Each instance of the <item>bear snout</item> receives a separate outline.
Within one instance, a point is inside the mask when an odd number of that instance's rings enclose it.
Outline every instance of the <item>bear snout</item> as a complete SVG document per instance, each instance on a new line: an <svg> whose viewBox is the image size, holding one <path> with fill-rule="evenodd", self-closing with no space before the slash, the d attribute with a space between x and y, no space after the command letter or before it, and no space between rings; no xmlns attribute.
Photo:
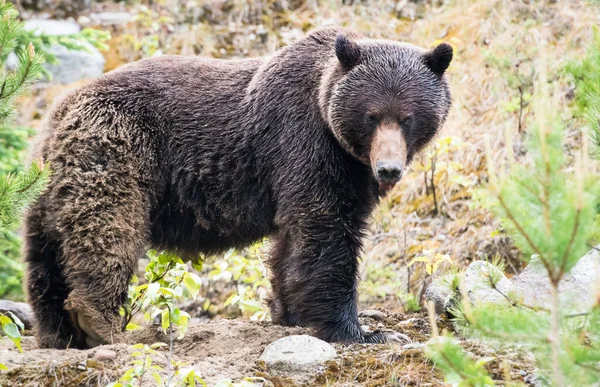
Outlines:
<svg viewBox="0 0 600 387"><path fill-rule="evenodd" d="M377 161L376 166L376 172L377 178L381 183L388 184L395 184L401 179L403 172L403 166L401 162L395 161Z"/></svg>

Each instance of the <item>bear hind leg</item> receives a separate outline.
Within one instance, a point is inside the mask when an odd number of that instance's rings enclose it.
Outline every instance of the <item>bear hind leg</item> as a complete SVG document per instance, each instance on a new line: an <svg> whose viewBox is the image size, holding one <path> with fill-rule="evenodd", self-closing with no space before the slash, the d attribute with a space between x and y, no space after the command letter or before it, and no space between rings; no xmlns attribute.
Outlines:
<svg viewBox="0 0 600 387"><path fill-rule="evenodd" d="M24 258L26 265L26 281L27 297L35 316L35 331L38 344L41 348L85 348L84 337L78 333L71 321L70 316L64 308L64 303L68 295L68 290L60 263L61 257L60 245L57 241L49 240L45 233L41 230L41 219L39 205L35 205L29 212L26 219L24 234Z"/></svg>
<svg viewBox="0 0 600 387"><path fill-rule="evenodd" d="M87 230L79 235L72 235L64 245L66 279L70 289L70 293L65 302L65 309L69 311L73 324L84 333L87 346L92 347L106 343L124 342L124 320L119 312L127 297L128 286L137 264L138 258L144 254L147 245L144 233L145 226L141 220L131 213L131 207L127 211L123 208L118 212L122 215L113 223L100 224L90 220L92 230Z"/></svg>

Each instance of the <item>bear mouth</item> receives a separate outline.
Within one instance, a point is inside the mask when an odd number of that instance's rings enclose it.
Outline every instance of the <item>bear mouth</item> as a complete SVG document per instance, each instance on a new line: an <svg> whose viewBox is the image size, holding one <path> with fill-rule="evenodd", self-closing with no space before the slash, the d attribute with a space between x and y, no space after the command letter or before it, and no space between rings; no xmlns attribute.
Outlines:
<svg viewBox="0 0 600 387"><path fill-rule="evenodd" d="M386 196L395 186L398 183L385 183L380 181L378 182L379 188L379 195L382 197Z"/></svg>

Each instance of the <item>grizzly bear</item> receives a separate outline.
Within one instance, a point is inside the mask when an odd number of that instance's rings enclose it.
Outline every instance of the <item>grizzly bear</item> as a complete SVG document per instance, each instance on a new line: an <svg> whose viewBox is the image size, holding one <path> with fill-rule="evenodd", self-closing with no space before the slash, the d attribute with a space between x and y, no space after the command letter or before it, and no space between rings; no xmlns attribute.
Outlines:
<svg viewBox="0 0 600 387"><path fill-rule="evenodd" d="M369 39L341 29L318 29L267 58L229 60L175 56L154 57L123 66L71 92L51 109L33 157L46 159L52 171L49 186L26 214L25 247L28 297L37 318L36 334L40 347L79 348L125 340L120 309L126 299L128 285L138 261L150 247L173 251L186 258L242 247L268 236L274 245L269 259L273 295L269 303L274 323L312 327L316 336L331 342L381 343L399 336L378 331L366 333L359 324L357 309L357 278L362 239L373 207L400 179L416 153L429 143L445 121L452 101L444 74L453 56L452 47L443 43L430 50L394 41Z"/></svg>

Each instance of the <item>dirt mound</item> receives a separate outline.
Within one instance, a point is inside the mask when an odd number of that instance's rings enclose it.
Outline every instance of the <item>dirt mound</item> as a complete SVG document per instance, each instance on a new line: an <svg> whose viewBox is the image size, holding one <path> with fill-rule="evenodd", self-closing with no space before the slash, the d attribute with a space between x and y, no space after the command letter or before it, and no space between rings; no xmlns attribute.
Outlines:
<svg viewBox="0 0 600 387"><path fill-rule="evenodd" d="M33 336L24 336L23 341L23 353L19 353L8 339L0 340L0 363L5 364L10 371L0 374L0 386L91 386L104 385L118 379L131 365L133 360L132 353L140 351L131 345L123 344L107 345L88 350L69 350L39 349ZM253 322L241 320L228 320L222 319L191 326L183 339L173 341L173 359L192 365L196 371L210 386L223 378L237 380L253 374L256 362L266 345L284 336L309 333L306 329L282 327L266 322ZM169 337L163 334L154 326L130 334L130 343L152 344L158 342L169 343ZM169 350L165 347L159 350L159 356L152 356L153 363L167 370ZM97 361L93 357L99 349L114 351L117 356L107 361ZM148 385L153 385L152 376L148 375Z"/></svg>

